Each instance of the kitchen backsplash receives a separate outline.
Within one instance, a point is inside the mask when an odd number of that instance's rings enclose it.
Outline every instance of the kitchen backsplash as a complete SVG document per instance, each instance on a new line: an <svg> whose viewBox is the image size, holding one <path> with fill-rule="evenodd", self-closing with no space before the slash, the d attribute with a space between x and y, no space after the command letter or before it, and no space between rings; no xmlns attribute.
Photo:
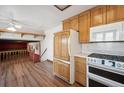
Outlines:
<svg viewBox="0 0 124 93"><path fill-rule="evenodd" d="M112 43L96 43L82 44L82 53L100 53L109 54L116 55L120 55L124 56L124 42L116 42Z"/></svg>

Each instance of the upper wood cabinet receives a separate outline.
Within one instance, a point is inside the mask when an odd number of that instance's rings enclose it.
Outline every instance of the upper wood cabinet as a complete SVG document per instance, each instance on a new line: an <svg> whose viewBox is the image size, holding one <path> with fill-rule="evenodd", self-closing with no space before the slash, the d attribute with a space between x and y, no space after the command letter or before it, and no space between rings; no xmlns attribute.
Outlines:
<svg viewBox="0 0 124 93"><path fill-rule="evenodd" d="M109 5L111 6L107 6L107 23L109 23L119 21L124 20L124 5Z"/></svg>
<svg viewBox="0 0 124 93"><path fill-rule="evenodd" d="M70 29L72 29L78 31L78 16L73 16L75 17L70 18Z"/></svg>
<svg viewBox="0 0 124 93"><path fill-rule="evenodd" d="M105 24L119 21L123 21L124 19L124 5L99 5L101 6L97 6L84 12L83 12L80 14L70 18L64 21L63 22L63 30L65 31L69 31L69 29L73 29L77 31L79 31L79 39L80 43L87 43L89 42L90 28L91 27L97 26Z"/></svg>
<svg viewBox="0 0 124 93"><path fill-rule="evenodd" d="M106 6L98 6L92 9L91 10L91 26L96 26L104 24L106 24Z"/></svg>
<svg viewBox="0 0 124 93"><path fill-rule="evenodd" d="M73 16L75 17L72 17L68 19L63 21L63 30L65 31L69 31L71 29L78 31L78 16Z"/></svg>
<svg viewBox="0 0 124 93"><path fill-rule="evenodd" d="M65 31L69 31L70 29L70 19L63 21L63 30Z"/></svg>
<svg viewBox="0 0 124 93"><path fill-rule="evenodd" d="M86 11L88 12L84 12L79 15L79 40L81 43L85 43L89 42L89 38L90 24L90 11Z"/></svg>

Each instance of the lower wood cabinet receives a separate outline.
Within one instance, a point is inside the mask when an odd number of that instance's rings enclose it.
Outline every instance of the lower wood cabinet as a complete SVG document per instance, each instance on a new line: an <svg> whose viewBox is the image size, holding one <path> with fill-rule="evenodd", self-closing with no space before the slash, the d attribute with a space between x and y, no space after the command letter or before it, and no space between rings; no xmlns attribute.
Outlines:
<svg viewBox="0 0 124 93"><path fill-rule="evenodd" d="M53 70L54 74L58 76L67 81L71 80L70 79L70 64L68 64L58 60L54 60L53 65Z"/></svg>
<svg viewBox="0 0 124 93"><path fill-rule="evenodd" d="M84 86L86 86L86 58L78 57L76 55L75 60L75 81L83 85Z"/></svg>
<svg viewBox="0 0 124 93"><path fill-rule="evenodd" d="M76 82L77 82L83 85L84 86L86 86L86 74L78 72L77 70L75 73L75 78Z"/></svg>

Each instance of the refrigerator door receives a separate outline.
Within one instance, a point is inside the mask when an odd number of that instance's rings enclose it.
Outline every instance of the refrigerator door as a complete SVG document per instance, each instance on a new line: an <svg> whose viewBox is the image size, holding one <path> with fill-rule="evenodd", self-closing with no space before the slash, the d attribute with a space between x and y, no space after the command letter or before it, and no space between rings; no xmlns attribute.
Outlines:
<svg viewBox="0 0 124 93"><path fill-rule="evenodd" d="M79 53L81 53L81 44L79 42L78 35L79 33L77 31L71 30L70 31L69 43L68 47L69 45L69 52L70 56L74 56Z"/></svg>
<svg viewBox="0 0 124 93"><path fill-rule="evenodd" d="M79 43L78 36L78 32L73 30L70 30L70 36L68 40L69 40L68 43L69 41L68 46L68 47L70 58L70 84L73 84L75 81L75 72L74 74L75 70L74 57L75 55L81 52L81 44Z"/></svg>

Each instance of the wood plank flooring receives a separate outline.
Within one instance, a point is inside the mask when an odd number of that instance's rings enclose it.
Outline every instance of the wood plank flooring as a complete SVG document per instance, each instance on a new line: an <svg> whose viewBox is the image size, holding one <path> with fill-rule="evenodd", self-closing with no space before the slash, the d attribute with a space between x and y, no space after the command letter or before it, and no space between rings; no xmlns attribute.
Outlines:
<svg viewBox="0 0 124 93"><path fill-rule="evenodd" d="M79 84L75 83L74 85L70 85L64 81L57 77L53 75L52 70L52 63L50 62L44 62L34 63L31 61L26 57L24 58L20 58L12 60L5 61L0 63L0 87L82 87Z"/></svg>

